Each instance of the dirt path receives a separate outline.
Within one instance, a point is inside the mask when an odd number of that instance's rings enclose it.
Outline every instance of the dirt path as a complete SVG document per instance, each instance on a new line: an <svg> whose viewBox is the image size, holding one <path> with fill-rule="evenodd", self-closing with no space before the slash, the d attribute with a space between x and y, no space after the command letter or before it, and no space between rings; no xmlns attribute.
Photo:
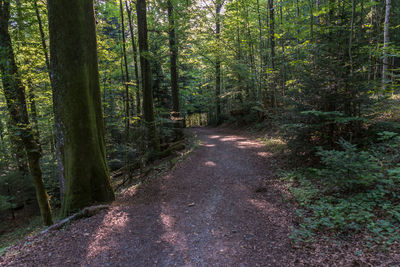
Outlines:
<svg viewBox="0 0 400 267"><path fill-rule="evenodd" d="M15 255L0 259L0 265L46 265L57 266L74 265L97 266L290 266L290 244L287 236L289 232L290 217L281 202L281 196L272 185L264 185L269 176L268 159L269 155L264 146L257 141L222 130L207 128L194 129L202 142L200 147L168 174L137 190L132 190L121 200L114 203L112 208L90 218L81 220L62 231L58 231L33 245L27 245ZM262 192L256 192L261 186L267 189Z"/></svg>

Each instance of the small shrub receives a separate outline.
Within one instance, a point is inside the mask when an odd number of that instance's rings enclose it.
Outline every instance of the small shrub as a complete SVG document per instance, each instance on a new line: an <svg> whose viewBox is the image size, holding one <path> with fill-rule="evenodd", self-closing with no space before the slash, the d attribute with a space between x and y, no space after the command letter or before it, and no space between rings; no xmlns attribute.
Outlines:
<svg viewBox="0 0 400 267"><path fill-rule="evenodd" d="M283 125L284 136L294 157L300 157L304 160L314 158L317 147L321 147L324 149L339 149L338 142L341 138L345 138L354 140L361 144L365 136L364 125L369 121L362 117L350 117L340 112L334 111L330 112L326 112L314 110L302 111L291 119L295 123L291 123Z"/></svg>
<svg viewBox="0 0 400 267"><path fill-rule="evenodd" d="M352 144L341 139L339 143L341 150L325 150L320 148L317 154L321 158L322 167L313 169L309 168L290 172L283 173L284 179L292 184L290 191L300 205L298 212L300 223L292 233L290 237L295 241L310 242L317 235L327 232L340 237L350 236L356 233L363 233L367 244L389 245L400 240L400 138L396 133L388 132L379 133L380 143L372 145L368 150L362 151Z"/></svg>
<svg viewBox="0 0 400 267"><path fill-rule="evenodd" d="M328 186L335 191L345 191L349 190L352 191L375 184L378 179L383 177L382 168L379 164L379 160L366 151L358 151L356 146L342 139L338 142L343 150L344 151L332 150L325 150L321 148L319 150L316 154L321 157L321 162L323 163L324 167L318 171L318 175L327 182Z"/></svg>

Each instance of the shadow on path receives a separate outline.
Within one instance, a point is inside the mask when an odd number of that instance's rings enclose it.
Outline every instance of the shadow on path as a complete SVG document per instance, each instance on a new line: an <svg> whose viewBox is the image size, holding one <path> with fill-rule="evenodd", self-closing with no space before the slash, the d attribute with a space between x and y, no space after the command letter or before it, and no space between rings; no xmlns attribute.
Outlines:
<svg viewBox="0 0 400 267"><path fill-rule="evenodd" d="M290 246L288 236L291 217L282 204L280 192L265 182L270 174L267 163L270 155L263 144L245 137L236 135L227 130L218 130L210 128L194 128L202 143L186 160L176 166L174 170L142 187L128 190L122 198L114 203L110 209L87 219L80 220L63 231L57 231L50 237L21 249L17 255L0 259L0 265L56 265L109 266L288 266ZM267 188L264 193L256 193L256 189L262 186Z"/></svg>

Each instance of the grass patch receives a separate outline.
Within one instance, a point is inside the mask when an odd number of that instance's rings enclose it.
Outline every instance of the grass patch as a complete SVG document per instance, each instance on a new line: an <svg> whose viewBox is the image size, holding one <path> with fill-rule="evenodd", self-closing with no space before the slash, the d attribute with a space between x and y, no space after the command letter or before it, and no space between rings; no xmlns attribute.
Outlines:
<svg viewBox="0 0 400 267"><path fill-rule="evenodd" d="M287 146L287 144L282 138L278 137L262 137L264 138L260 138L260 139L270 152L274 153L281 154L286 150Z"/></svg>

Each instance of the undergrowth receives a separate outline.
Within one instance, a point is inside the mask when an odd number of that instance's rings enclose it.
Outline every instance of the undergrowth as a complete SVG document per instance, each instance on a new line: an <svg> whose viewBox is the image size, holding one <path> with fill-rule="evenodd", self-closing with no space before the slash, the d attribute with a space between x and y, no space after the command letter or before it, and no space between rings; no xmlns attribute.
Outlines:
<svg viewBox="0 0 400 267"><path fill-rule="evenodd" d="M15 228L15 230L0 235L0 255L1 255L11 246L31 235L38 233L41 229L42 231L43 227L42 220L40 216L36 216L32 218L27 223L22 225L19 227ZM10 225L7 226L10 227Z"/></svg>
<svg viewBox="0 0 400 267"><path fill-rule="evenodd" d="M340 148L336 150L326 150L319 148L317 154L322 164L315 168L303 168L295 170L281 172L281 176L290 186L290 191L299 204L297 212L298 218L298 224L293 231L290 237L294 242L311 242L318 236L331 236L341 239L348 239L356 235L361 234L365 240L365 245L371 247L378 245L384 247L400 241L400 134L386 131L379 133L378 141L365 150L360 150L354 145L342 139L338 143Z"/></svg>

